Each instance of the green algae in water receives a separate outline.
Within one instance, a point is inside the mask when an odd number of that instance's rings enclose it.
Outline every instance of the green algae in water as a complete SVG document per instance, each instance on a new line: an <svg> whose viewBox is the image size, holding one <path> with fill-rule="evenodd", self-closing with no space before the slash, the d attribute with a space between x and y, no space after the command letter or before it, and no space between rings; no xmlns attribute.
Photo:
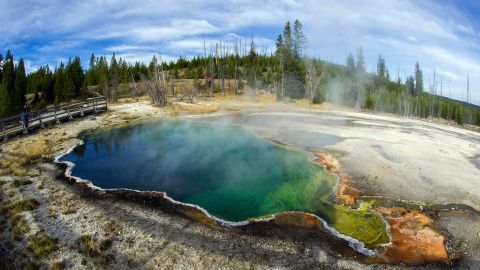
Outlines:
<svg viewBox="0 0 480 270"><path fill-rule="evenodd" d="M182 121L156 121L99 131L83 136L84 144L77 147L70 153L62 157L59 161L72 161L75 165L71 175L90 180L96 186L107 189L118 188L127 188L145 191L164 191L172 198L178 201L197 205L207 210L210 214L227 221L238 222L286 211L299 211L316 214L341 233L357 239L365 243L367 247L372 248L389 241L385 226L379 215L372 213L367 209L356 210L328 203L328 197L336 182L336 178L321 167L311 162L306 152L293 151L260 139L238 126L215 123L206 123Z"/></svg>

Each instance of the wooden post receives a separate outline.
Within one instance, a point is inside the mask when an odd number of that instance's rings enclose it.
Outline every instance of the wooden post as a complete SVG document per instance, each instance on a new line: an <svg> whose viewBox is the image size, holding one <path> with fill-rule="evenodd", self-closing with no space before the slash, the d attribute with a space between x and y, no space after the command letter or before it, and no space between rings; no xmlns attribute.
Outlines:
<svg viewBox="0 0 480 270"><path fill-rule="evenodd" d="M94 98L93 103L93 108L95 115L97 112L97 110L95 104L96 106L96 101Z"/></svg>
<svg viewBox="0 0 480 270"><path fill-rule="evenodd" d="M22 115L21 118L23 133L24 134L28 134L28 129L25 123L26 118L29 118Z"/></svg>
<svg viewBox="0 0 480 270"><path fill-rule="evenodd" d="M108 108L108 99L109 98L105 97L105 103L106 109L105 109L107 112Z"/></svg>
<svg viewBox="0 0 480 270"><path fill-rule="evenodd" d="M69 116L69 119L72 120L73 118L71 114L70 113L70 109L69 111L70 107L71 106L67 105L66 110Z"/></svg>
<svg viewBox="0 0 480 270"><path fill-rule="evenodd" d="M79 107L81 116L83 117L84 116L83 109L82 111L83 104L80 104Z"/></svg>
<svg viewBox="0 0 480 270"><path fill-rule="evenodd" d="M41 128L44 128L45 127L42 120L42 113L40 110L38 113L38 116Z"/></svg>
<svg viewBox="0 0 480 270"><path fill-rule="evenodd" d="M56 121L57 124L60 124L60 122L57 116L57 107L54 107L54 114Z"/></svg>
<svg viewBox="0 0 480 270"><path fill-rule="evenodd" d="M4 121L2 121L3 138L4 142L5 141L8 139L7 135Z"/></svg>

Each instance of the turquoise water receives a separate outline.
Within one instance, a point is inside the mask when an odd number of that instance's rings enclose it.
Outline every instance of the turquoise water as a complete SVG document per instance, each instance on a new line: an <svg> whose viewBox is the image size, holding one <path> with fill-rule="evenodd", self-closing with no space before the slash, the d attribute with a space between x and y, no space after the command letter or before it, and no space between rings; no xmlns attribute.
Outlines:
<svg viewBox="0 0 480 270"><path fill-rule="evenodd" d="M60 161L70 161L76 164L71 175L90 180L96 186L107 189L118 188L126 188L144 191L165 191L169 197L181 202L198 205L217 217L227 221L242 221L286 211L302 211L318 215L345 234L353 236L367 243L373 239L374 245L387 241L384 225L378 216L368 213L329 204L328 197L334 186L336 180L334 176L324 171L323 167L310 162L306 152L293 151L258 138L241 127L227 124L194 122L176 120L168 121L147 122L94 132L83 136L84 144L76 147L72 152L60 158Z"/></svg>

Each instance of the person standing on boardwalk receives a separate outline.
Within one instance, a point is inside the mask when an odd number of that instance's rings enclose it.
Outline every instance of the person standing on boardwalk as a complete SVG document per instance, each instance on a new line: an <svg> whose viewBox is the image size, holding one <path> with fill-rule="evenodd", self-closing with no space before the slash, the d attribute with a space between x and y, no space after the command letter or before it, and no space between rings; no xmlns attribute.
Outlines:
<svg viewBox="0 0 480 270"><path fill-rule="evenodd" d="M25 130L28 128L29 121L28 112L28 108L26 104L25 104L23 109L22 116L22 123L24 127ZM25 131L23 132L27 133Z"/></svg>

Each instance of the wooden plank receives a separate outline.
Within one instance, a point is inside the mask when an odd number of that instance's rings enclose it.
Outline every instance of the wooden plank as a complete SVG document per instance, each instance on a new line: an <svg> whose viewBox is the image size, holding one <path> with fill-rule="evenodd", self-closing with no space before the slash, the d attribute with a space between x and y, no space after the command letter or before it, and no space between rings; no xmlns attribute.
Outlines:
<svg viewBox="0 0 480 270"><path fill-rule="evenodd" d="M27 128L23 120L23 114L12 116L4 119L0 119L2 131L1 129L0 133L5 141L10 135L12 136L23 132L28 134L28 129L32 130L39 127L44 128L46 124L53 122L61 124L60 120L68 118L72 119L74 115L78 115L85 116L85 114L90 112L97 113L104 110L108 110L108 97L101 96L79 101L73 102L65 105L48 109L44 109L29 113L29 127Z"/></svg>

